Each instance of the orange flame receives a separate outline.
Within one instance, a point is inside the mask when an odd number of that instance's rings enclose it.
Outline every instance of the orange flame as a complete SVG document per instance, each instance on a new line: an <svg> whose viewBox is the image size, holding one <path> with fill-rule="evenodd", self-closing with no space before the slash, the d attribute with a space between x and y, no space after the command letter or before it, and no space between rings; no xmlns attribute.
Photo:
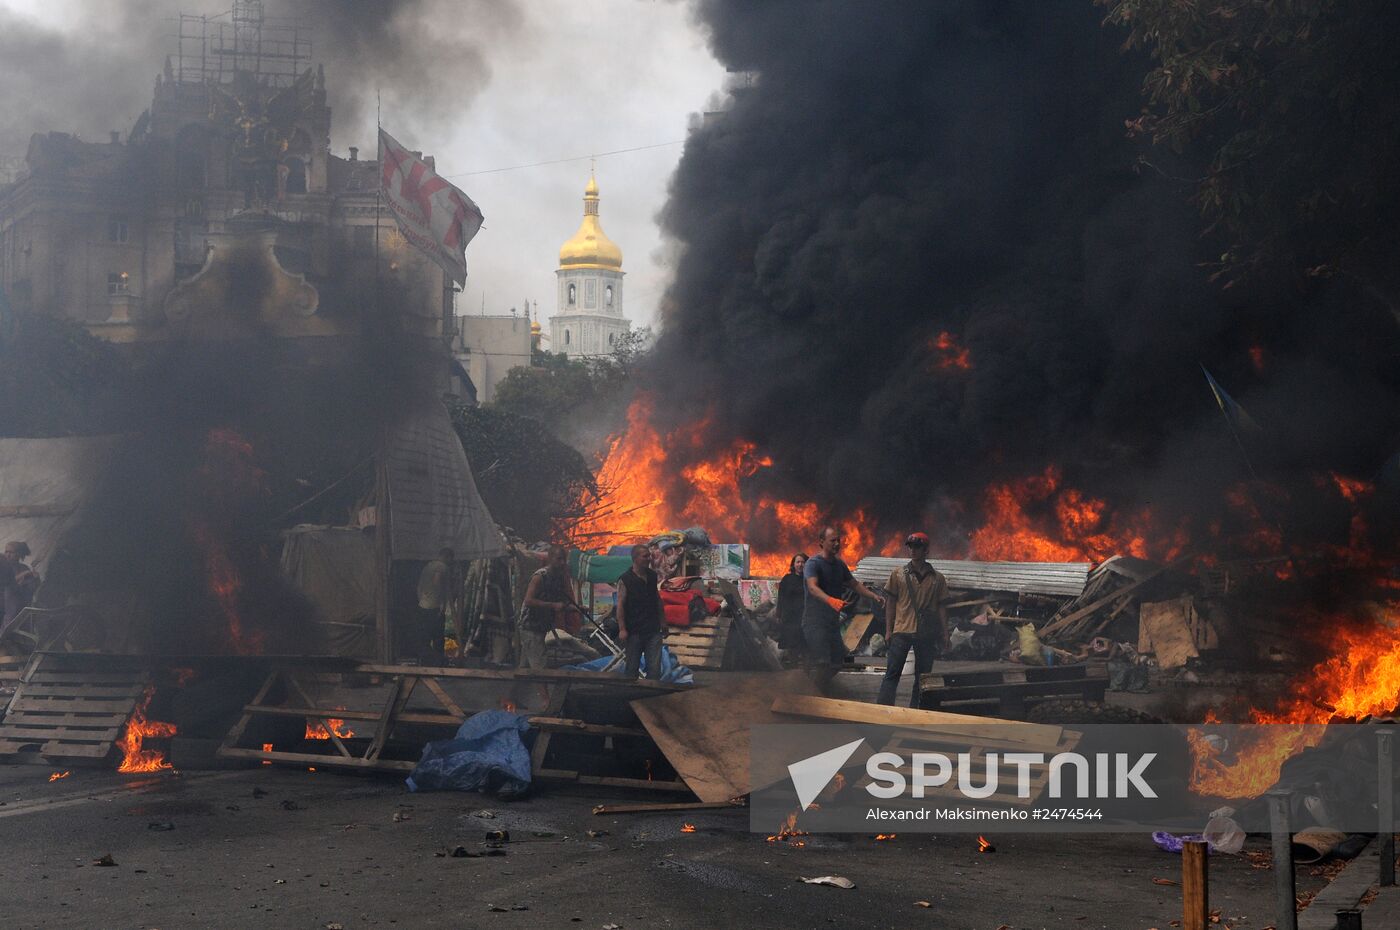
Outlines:
<svg viewBox="0 0 1400 930"><path fill-rule="evenodd" d="M709 418L662 435L651 424L652 398L642 395L629 407L626 430L612 439L597 476L605 495L570 530L569 535L580 548L592 549L649 539L664 530L703 525L715 542L751 543L750 573L759 576L783 575L792 552L811 550L823 526L832 521L842 530L845 554L857 558L877 550L874 522L860 509L834 522L814 501L780 499L755 486L773 462L752 443L738 440L727 449L711 450L708 439ZM678 469L668 463L668 453L678 461L696 462ZM896 551L899 539L892 539L885 548Z"/></svg>
<svg viewBox="0 0 1400 930"><path fill-rule="evenodd" d="M875 835L875 841L885 841L894 840L897 836L897 834L882 834L884 833Z"/></svg>
<svg viewBox="0 0 1400 930"><path fill-rule="evenodd" d="M1075 489L1063 487L1060 470L1052 465L1039 474L1017 481L990 485L984 493L985 524L971 534L971 549L977 558L988 560L1061 562L1080 561L1099 561L1116 554L1169 561L1179 556L1189 540L1184 527L1159 539L1150 510L1144 510L1126 520L1110 513L1107 503Z"/></svg>
<svg viewBox="0 0 1400 930"><path fill-rule="evenodd" d="M54 772L49 776L48 781L53 782L67 777L72 773L69 771L64 771L60 772Z"/></svg>
<svg viewBox="0 0 1400 930"><path fill-rule="evenodd" d="M116 744L124 755L117 771L124 773L145 773L171 769L172 765L166 759L164 753L158 750L143 749L144 738L168 739L176 735L176 724L147 720L146 710L155 692L154 685L147 685L142 697L133 712Z"/></svg>
<svg viewBox="0 0 1400 930"><path fill-rule="evenodd" d="M273 743L264 743L262 746L262 752L267 753L271 753L273 750ZM273 763L269 760L263 760L261 764L267 766Z"/></svg>
<svg viewBox="0 0 1400 930"><path fill-rule="evenodd" d="M680 829L680 832L685 833L693 833L697 832L697 827L691 823L683 823Z"/></svg>
<svg viewBox="0 0 1400 930"><path fill-rule="evenodd" d="M345 726L345 720L338 718L331 718L326 721L330 728L330 732L327 731L326 727L317 722L307 721L305 733L303 738L309 740L329 740L331 732L341 739L351 738L355 735L353 730Z"/></svg>
<svg viewBox="0 0 1400 930"><path fill-rule="evenodd" d="M929 347L936 355L934 364L940 369L968 371L973 368L970 350L960 345L954 336L948 331L943 331L929 341Z"/></svg>
<svg viewBox="0 0 1400 930"><path fill-rule="evenodd" d="M993 845L985 836L980 835L977 837L978 853L986 853L993 852L995 848Z"/></svg>
<svg viewBox="0 0 1400 930"><path fill-rule="evenodd" d="M805 841L799 838L809 835L808 831L802 830L796 826L800 811L792 811L786 818L776 834L766 837L766 842L771 843L785 842L789 845L798 847L805 846Z"/></svg>

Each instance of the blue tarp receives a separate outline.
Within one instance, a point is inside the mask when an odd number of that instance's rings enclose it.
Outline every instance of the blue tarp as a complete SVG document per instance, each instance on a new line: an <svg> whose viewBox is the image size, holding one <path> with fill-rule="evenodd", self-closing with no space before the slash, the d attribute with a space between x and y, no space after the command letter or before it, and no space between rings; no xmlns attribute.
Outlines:
<svg viewBox="0 0 1400 930"><path fill-rule="evenodd" d="M504 796L522 794L528 789L531 778L530 754L522 738L530 728L526 717L500 710L490 710L475 714L462 724L454 738L430 742L425 747L421 759L406 781L409 791L444 790L469 791L492 790Z"/></svg>
<svg viewBox="0 0 1400 930"><path fill-rule="evenodd" d="M663 645L662 650L662 673L660 679L663 683L690 685L694 683L692 670L677 661L669 648ZM604 656L585 663L563 666L566 670L603 671L617 657L611 656ZM646 659L644 654L641 659L641 671L650 678L646 665ZM625 671L625 667L620 661L614 670L620 675Z"/></svg>

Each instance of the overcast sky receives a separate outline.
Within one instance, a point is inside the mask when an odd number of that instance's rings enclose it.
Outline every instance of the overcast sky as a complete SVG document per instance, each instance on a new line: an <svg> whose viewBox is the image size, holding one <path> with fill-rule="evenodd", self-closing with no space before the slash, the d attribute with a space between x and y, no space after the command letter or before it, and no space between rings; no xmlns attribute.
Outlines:
<svg viewBox="0 0 1400 930"><path fill-rule="evenodd" d="M686 4L677 0L520 0L516 2L423 0L416 7L433 12L431 55L452 55L453 41L483 60L479 78L459 97L437 86L409 114L395 105L413 84L393 74L384 95L383 126L406 144L435 155L440 173L450 176L577 157L576 161L451 178L484 210L486 225L468 248L469 281L457 304L460 313L488 312L501 314L531 298L545 320L554 312L558 248L578 227L591 154L682 141L690 114L705 110L721 87L725 72L711 56ZM669 276L655 219L683 146L667 145L597 159L603 228L624 252L626 313L638 326L650 323ZM211 14L229 6L227 0L0 0L0 10L71 39L79 62L89 47L98 56L103 38L92 14L109 4L125 13L128 29L153 31L151 53L174 27L162 18L174 10ZM160 68L160 55L154 54L128 101L108 109L103 125L35 125L26 131L61 129L102 140L109 129L127 129L149 101L150 81ZM374 158L373 114L366 109L359 121L343 119L350 107L333 112L332 148L342 156L352 143ZM327 64L327 82L333 111L340 80L344 62ZM398 28L398 38L411 44L422 22ZM68 70L68 79L83 85L85 75Z"/></svg>

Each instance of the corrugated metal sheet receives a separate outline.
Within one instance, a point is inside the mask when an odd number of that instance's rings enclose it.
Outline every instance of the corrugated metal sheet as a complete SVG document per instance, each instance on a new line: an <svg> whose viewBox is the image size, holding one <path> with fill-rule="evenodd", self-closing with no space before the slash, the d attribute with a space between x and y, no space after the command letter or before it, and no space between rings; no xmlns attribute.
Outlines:
<svg viewBox="0 0 1400 930"><path fill-rule="evenodd" d="M951 588L1075 597L1083 593L1092 563L990 562L929 560L932 565L946 577ZM891 572L908 562L905 558L866 557L854 568L854 573L863 583L886 584Z"/></svg>

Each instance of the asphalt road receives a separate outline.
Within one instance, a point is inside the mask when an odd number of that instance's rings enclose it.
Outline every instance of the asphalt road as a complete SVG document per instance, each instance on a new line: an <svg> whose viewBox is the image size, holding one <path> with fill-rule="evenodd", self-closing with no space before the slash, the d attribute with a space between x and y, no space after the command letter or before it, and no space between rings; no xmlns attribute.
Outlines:
<svg viewBox="0 0 1400 930"><path fill-rule="evenodd" d="M1153 878L1179 878L1179 857L1157 851L1147 835L997 836L995 854L978 854L972 835L905 835L883 843L868 837L811 837L802 849L777 846L749 831L747 810L595 817L594 804L654 799L569 789L507 804L482 795L408 793L397 779L269 767L185 775L127 776L80 770L51 783L48 769L0 765L0 923L8 930L23 928L307 928L590 928L803 928L926 927L944 930L1015 928L1162 928L1180 917L1180 888L1153 883ZM1241 930L1261 930L1271 923L1271 874L1233 856L1211 859L1211 902ZM504 855L452 857L452 849L481 854L488 830L509 830ZM843 875L857 885L851 891L801 883L799 876ZM1317 888L1323 880L1300 869L1299 888ZM115 866L94 864L108 853Z"/></svg>

